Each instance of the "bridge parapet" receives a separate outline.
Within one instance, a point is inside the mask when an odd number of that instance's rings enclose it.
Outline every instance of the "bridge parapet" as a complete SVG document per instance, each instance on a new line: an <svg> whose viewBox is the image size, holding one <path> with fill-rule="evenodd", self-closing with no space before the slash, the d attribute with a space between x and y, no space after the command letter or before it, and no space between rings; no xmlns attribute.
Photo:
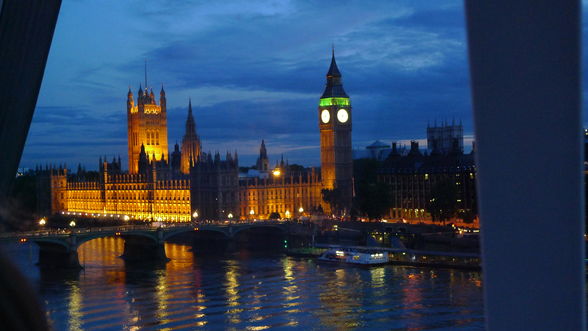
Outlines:
<svg viewBox="0 0 588 331"><path fill-rule="evenodd" d="M39 265L48 265L61 267L80 268L77 251L78 247L93 239L116 236L123 238L125 242L124 251L122 257L130 261L167 260L164 248L164 242L174 236L183 233L187 233L195 231L210 231L220 233L230 240L243 231L255 228L276 228L288 235L297 226L296 222L258 221L243 223L227 223L223 222L163 224L156 227L149 225L131 225L104 227L33 231L16 233L6 233L0 234L0 241L30 241L35 243L40 247L39 260Z"/></svg>

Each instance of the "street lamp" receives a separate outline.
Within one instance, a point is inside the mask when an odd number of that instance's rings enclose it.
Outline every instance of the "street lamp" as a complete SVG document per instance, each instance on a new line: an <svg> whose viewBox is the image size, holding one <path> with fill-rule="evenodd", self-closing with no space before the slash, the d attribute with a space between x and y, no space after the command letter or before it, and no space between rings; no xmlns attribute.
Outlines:
<svg viewBox="0 0 588 331"><path fill-rule="evenodd" d="M197 211L194 211L193 215L192 213L193 218L198 218L199 215Z"/></svg>
<svg viewBox="0 0 588 331"><path fill-rule="evenodd" d="M124 215L123 220L125 221L129 221L130 219L130 217L128 215Z"/></svg>
<svg viewBox="0 0 588 331"><path fill-rule="evenodd" d="M70 227L75 227L76 225L76 224L75 220L72 220L69 224Z"/></svg>
<svg viewBox="0 0 588 331"><path fill-rule="evenodd" d="M44 217L40 219L38 223L41 227L42 226L46 225L46 220Z"/></svg>
<svg viewBox="0 0 588 331"><path fill-rule="evenodd" d="M233 214L231 213L229 213L228 216L229 219L232 219L233 218Z"/></svg>
<svg viewBox="0 0 588 331"><path fill-rule="evenodd" d="M304 208L302 206L298 209L299 213L303 213L304 212Z"/></svg>
<svg viewBox="0 0 588 331"><path fill-rule="evenodd" d="M286 218L290 218L291 214L289 210L288 209L285 213Z"/></svg>

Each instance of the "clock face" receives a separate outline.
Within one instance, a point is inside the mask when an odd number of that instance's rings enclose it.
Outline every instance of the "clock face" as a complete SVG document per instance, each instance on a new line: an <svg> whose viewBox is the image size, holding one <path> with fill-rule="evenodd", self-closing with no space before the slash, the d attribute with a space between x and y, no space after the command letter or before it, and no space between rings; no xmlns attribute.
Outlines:
<svg viewBox="0 0 588 331"><path fill-rule="evenodd" d="M324 123L328 123L330 119L330 114L328 110L326 109L324 109L321 113L321 121Z"/></svg>
<svg viewBox="0 0 588 331"><path fill-rule="evenodd" d="M349 117L348 112L344 109L339 109L337 113L337 120L338 118L339 122L344 123L348 121Z"/></svg>

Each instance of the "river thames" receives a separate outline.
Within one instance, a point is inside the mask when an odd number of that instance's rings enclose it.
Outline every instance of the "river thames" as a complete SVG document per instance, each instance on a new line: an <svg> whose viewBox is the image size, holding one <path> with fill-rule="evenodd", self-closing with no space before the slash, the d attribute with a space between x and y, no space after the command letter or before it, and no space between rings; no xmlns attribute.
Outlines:
<svg viewBox="0 0 588 331"><path fill-rule="evenodd" d="M212 329L260 330L271 328L312 329L472 330L484 328L481 273L446 269L437 269L391 266L364 268L318 264L311 259L288 257L276 250L254 251L243 248L220 253L209 250L202 252L188 245L165 243L166 254L172 260L163 267L151 266L129 266L119 257L123 251L123 238L101 238L89 242L79 247L79 257L84 269L77 274L53 270L40 270L36 265L38 250L34 244L7 245L3 248L15 261L31 281L47 310L48 319L55 330L173 330Z"/></svg>

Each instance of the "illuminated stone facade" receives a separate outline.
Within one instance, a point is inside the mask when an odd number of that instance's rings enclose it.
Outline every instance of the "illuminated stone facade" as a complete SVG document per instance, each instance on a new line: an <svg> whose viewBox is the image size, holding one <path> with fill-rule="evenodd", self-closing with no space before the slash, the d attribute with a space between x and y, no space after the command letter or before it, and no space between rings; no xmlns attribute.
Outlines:
<svg viewBox="0 0 588 331"><path fill-rule="evenodd" d="M327 81L325 89L320 99L318 110L321 153L321 172L324 189L337 189L340 193L342 205L350 212L353 194L353 166L351 141L352 123L352 109L350 100L343 88L342 81L342 76L337 66L333 52L331 64L327 76Z"/></svg>
<svg viewBox="0 0 588 331"><path fill-rule="evenodd" d="M143 145L149 160L158 160L164 159L168 154L168 146L167 123L166 100L165 92L162 86L160 93L160 104L157 106L153 90L149 92L147 88L143 90L141 86L138 92L137 103L135 103L131 90L129 89L127 97L128 140L128 162L129 173L134 174L139 172L139 156Z"/></svg>
<svg viewBox="0 0 588 331"><path fill-rule="evenodd" d="M267 178L247 178L239 180L239 201L241 201L238 212L241 219L268 219L272 213L277 213L283 218L298 217L303 215L317 212L325 207L322 200L321 191L323 187L319 175L312 169L303 173L283 174L284 170L280 170L280 175L276 176L272 175Z"/></svg>

